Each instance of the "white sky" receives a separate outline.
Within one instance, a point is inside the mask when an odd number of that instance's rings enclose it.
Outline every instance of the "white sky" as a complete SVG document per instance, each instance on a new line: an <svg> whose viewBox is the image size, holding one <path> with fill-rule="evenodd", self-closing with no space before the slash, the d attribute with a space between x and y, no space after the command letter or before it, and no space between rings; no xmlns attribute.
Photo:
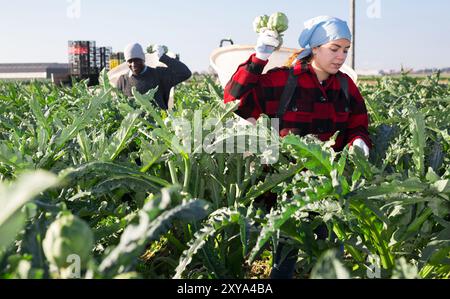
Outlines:
<svg viewBox="0 0 450 299"><path fill-rule="evenodd" d="M318 15L332 15L347 20L349 16L349 0L241 0L131 0L125 1L109 0L17 0L3 1L0 13L0 63L17 62L67 62L67 40L95 40L97 45L112 46L114 51L122 51L126 43L138 41L144 45L156 43L166 44L173 51L181 54L181 58L194 72L208 69L210 53L218 46L221 39L230 37L238 44L254 44L257 38L252 28L252 20L258 15L281 11L287 14L291 24L285 35L285 47L298 47L297 40L305 20ZM403 66L417 69L431 67L450 67L450 1L445 0L357 0L356 63L356 69L398 69Z"/></svg>

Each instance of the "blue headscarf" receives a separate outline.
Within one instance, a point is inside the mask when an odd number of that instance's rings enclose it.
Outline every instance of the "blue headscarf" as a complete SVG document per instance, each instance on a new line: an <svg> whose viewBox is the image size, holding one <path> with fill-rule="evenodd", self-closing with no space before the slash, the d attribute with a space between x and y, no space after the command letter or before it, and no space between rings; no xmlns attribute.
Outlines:
<svg viewBox="0 0 450 299"><path fill-rule="evenodd" d="M347 39L351 42L352 36L350 30L345 21L339 19L334 17L324 16L319 16L309 20L304 23L305 28L302 32L299 38L299 46L305 49L298 55L297 59L299 60L308 56L312 53L312 48L320 46L334 40L341 39Z"/></svg>

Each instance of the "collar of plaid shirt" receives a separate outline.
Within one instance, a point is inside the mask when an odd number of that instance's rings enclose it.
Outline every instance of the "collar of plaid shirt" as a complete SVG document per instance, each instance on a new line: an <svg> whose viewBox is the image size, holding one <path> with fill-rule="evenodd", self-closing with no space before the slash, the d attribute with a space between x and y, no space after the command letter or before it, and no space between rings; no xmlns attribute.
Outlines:
<svg viewBox="0 0 450 299"><path fill-rule="evenodd" d="M294 66L294 75L298 76L299 75L304 73L308 73L317 77L317 74L314 69L311 63L309 63L305 61L297 61L297 62ZM333 81L336 76L336 74L332 74L334 75L331 75L325 80L321 82L318 81L320 85L324 88L327 88L329 84Z"/></svg>

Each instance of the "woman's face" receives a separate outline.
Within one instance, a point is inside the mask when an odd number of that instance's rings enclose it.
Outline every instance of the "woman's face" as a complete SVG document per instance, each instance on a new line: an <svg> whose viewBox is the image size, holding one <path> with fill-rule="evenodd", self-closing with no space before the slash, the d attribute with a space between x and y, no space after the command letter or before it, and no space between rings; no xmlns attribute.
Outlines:
<svg viewBox="0 0 450 299"><path fill-rule="evenodd" d="M340 39L339 40L335 40L321 46L317 47L313 49L314 56L313 57L313 64L321 70L329 74L336 74L342 66L346 60L351 43L348 39Z"/></svg>

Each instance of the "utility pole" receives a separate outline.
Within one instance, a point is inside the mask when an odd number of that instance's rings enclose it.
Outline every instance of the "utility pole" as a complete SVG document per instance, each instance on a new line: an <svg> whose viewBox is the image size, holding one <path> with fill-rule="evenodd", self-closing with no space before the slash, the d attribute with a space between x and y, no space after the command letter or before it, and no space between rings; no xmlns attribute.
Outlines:
<svg viewBox="0 0 450 299"><path fill-rule="evenodd" d="M352 38L350 56L350 67L353 69L355 69L355 41L356 37L355 25L355 0L350 0L350 29L352 34Z"/></svg>

